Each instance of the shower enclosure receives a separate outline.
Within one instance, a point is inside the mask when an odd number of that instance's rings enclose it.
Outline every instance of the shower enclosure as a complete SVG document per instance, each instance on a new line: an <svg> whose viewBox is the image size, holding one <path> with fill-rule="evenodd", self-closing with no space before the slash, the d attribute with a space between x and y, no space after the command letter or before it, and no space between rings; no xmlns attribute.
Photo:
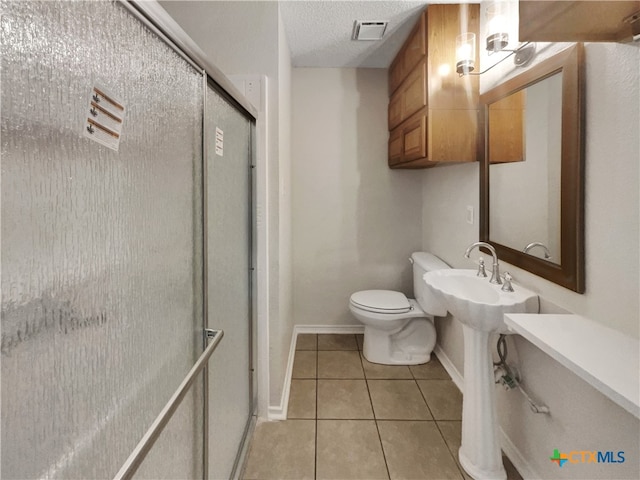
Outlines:
<svg viewBox="0 0 640 480"><path fill-rule="evenodd" d="M146 9L119 2L4 2L1 6L1 260L2 315L1 334L1 469L3 478L114 478L197 362L207 344L205 328L225 332L203 371L193 376L193 382L134 475L138 478L228 478L234 475L253 412L252 299L252 176L254 120L250 107L225 92L215 71L183 45L178 48L161 26L146 19Z"/></svg>

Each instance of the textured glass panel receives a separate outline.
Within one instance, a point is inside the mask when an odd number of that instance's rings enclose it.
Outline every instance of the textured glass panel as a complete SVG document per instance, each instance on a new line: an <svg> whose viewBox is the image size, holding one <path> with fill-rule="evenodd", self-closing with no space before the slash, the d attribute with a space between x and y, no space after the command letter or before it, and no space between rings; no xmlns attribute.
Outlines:
<svg viewBox="0 0 640 480"><path fill-rule="evenodd" d="M110 478L115 474L193 364L202 349L199 245L202 77L118 4L110 2L44 2L2 2L1 33L2 44L1 103L2 175L1 179L2 395L1 465L3 478ZM124 103L126 110L119 153L82 137L92 87L101 85ZM178 446L196 456L201 433L198 410L183 417L192 433L189 443ZM198 476L199 463L191 461L182 478ZM168 464L174 460L175 446L156 458Z"/></svg>
<svg viewBox="0 0 640 480"><path fill-rule="evenodd" d="M209 328L223 329L225 333L209 368L209 477L217 479L230 477L238 448L242 440L245 426L250 415L249 372L249 341L250 310L249 277L250 227L250 175L251 133L249 121L213 90L208 88L206 120L207 161L206 184L207 193L208 321ZM219 140L222 133L222 145L215 143Z"/></svg>
<svg viewBox="0 0 640 480"><path fill-rule="evenodd" d="M135 479L147 479L151 480L166 479L170 480L183 479L195 479L202 478L203 455L202 446L202 374L200 374L154 444L134 476ZM214 353L210 363L215 363L216 351ZM194 435L196 431L200 435L194 443Z"/></svg>

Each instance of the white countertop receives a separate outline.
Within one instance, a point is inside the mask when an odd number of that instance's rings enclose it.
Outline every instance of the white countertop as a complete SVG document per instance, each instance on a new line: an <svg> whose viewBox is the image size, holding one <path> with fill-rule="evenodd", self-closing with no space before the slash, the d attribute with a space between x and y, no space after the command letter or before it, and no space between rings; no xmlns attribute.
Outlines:
<svg viewBox="0 0 640 480"><path fill-rule="evenodd" d="M504 319L508 327L525 338L636 417L640 419L640 341L579 315L567 314L505 314Z"/></svg>

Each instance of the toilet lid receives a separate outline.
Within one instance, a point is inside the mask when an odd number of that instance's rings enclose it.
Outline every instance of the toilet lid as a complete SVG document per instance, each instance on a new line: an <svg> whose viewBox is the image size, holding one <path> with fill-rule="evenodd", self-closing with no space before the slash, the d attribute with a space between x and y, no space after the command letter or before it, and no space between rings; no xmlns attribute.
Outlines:
<svg viewBox="0 0 640 480"><path fill-rule="evenodd" d="M350 300L353 305L364 310L376 313L382 313L397 314L409 312L411 309L411 305L405 295L401 292L385 290L368 290L354 293Z"/></svg>

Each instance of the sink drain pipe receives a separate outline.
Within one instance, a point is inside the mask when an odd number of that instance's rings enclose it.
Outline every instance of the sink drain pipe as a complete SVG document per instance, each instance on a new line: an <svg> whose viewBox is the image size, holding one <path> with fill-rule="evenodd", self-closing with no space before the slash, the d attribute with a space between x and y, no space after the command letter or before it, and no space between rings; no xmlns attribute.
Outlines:
<svg viewBox="0 0 640 480"><path fill-rule="evenodd" d="M550 414L549 408L544 405L540 405L533 401L520 384L521 379L518 370L508 365L506 361L507 357L507 352L506 335L501 334L497 342L497 351L500 361L494 363L494 376L496 384L502 384L506 390L517 388L523 395L529 404L532 411L538 414Z"/></svg>

